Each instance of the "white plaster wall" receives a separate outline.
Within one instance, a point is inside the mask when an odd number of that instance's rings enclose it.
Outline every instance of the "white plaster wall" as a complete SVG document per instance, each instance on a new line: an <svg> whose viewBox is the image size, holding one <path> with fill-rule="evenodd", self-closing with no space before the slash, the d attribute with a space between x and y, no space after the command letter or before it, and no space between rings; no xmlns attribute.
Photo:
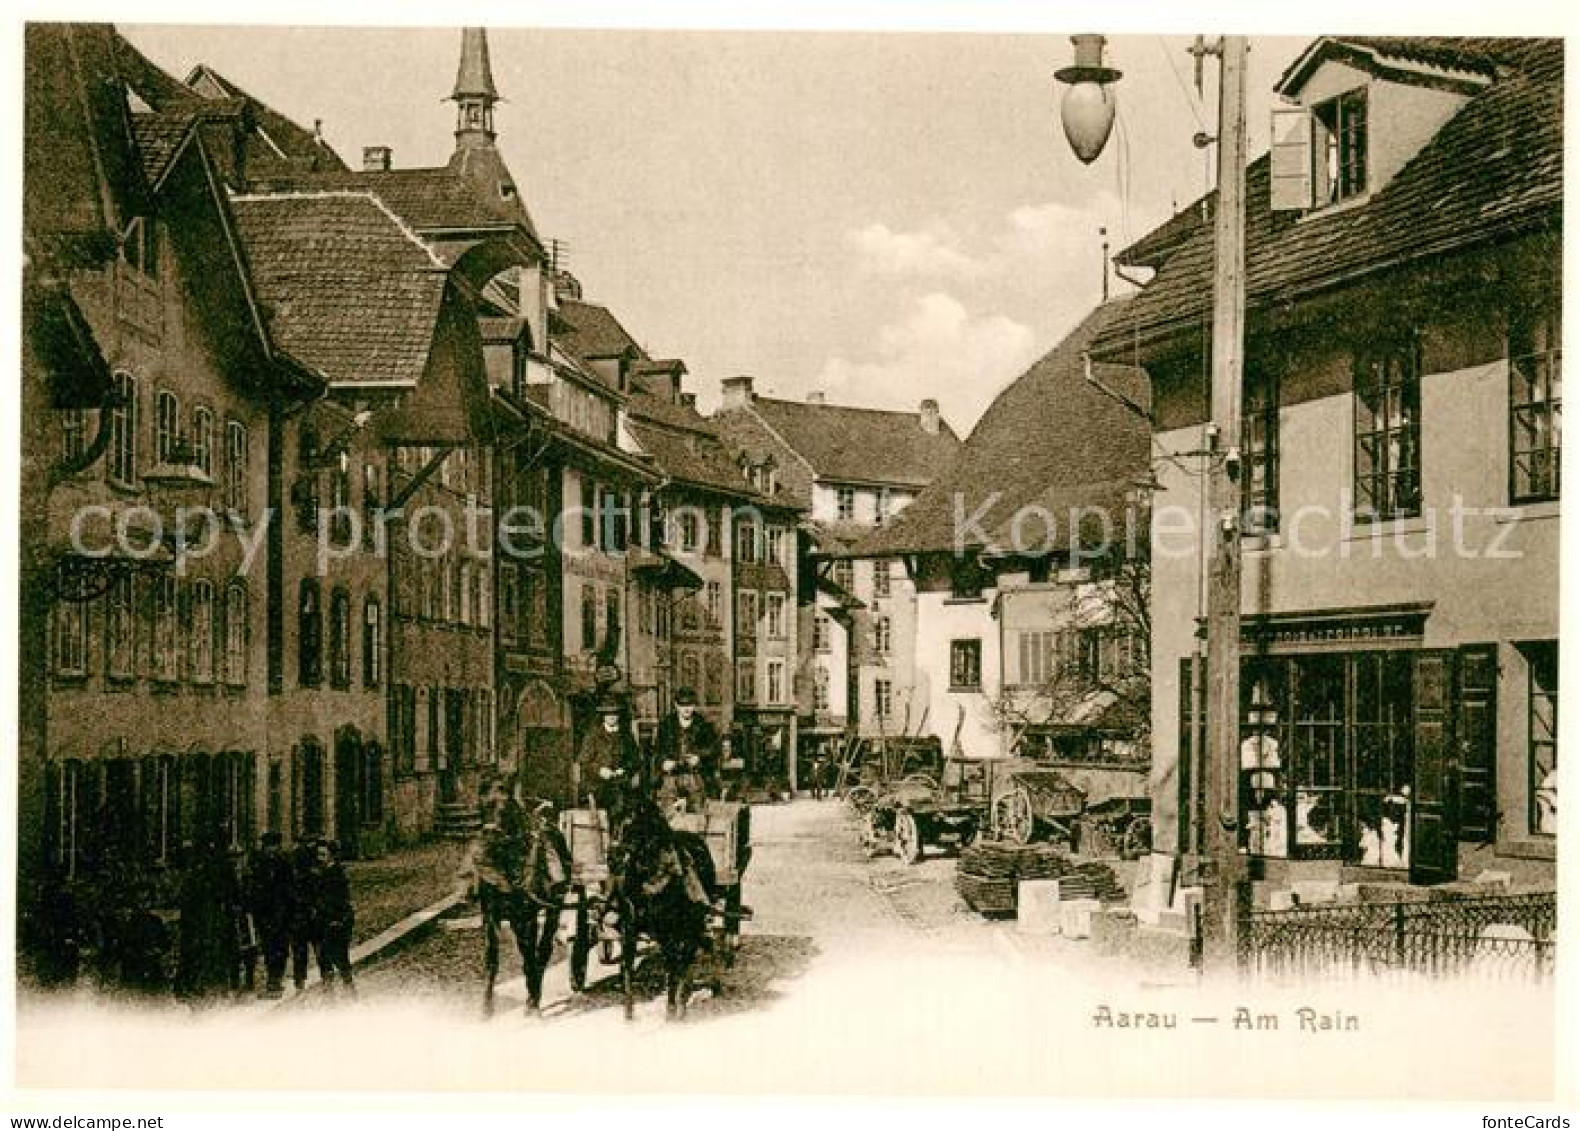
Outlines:
<svg viewBox="0 0 1580 1131"><path fill-rule="evenodd" d="M1332 396L1287 407L1280 413L1281 532L1262 544L1244 544L1244 613L1431 601L1424 647L1556 638L1558 631L1558 510L1555 504L1508 507L1507 366L1501 361L1422 377L1422 517L1358 527L1349 518L1353 471L1353 397ZM1179 667L1192 648L1199 550L1192 535L1167 532L1162 509L1180 507L1184 516L1196 514L1199 480L1160 459L1153 536L1154 602L1153 676L1154 794L1161 850L1173 848L1177 791ZM1525 729L1522 673L1510 649L1501 655L1499 728L1500 806L1506 816L1502 838L1518 838L1525 829ZM1158 443L1164 451L1183 452L1200 446L1199 426L1159 434Z"/></svg>
<svg viewBox="0 0 1580 1131"><path fill-rule="evenodd" d="M1002 683L998 624L992 613L994 591L985 589L983 599L966 601L951 598L947 592L924 591L917 596L915 673L911 692L919 710L925 705L929 717L924 733L939 736L948 754L959 725L959 742L964 755L974 758L998 758L1006 755L1004 739L995 724L989 700ZM982 640L982 690L978 692L952 692L949 686L951 640L976 637Z"/></svg>

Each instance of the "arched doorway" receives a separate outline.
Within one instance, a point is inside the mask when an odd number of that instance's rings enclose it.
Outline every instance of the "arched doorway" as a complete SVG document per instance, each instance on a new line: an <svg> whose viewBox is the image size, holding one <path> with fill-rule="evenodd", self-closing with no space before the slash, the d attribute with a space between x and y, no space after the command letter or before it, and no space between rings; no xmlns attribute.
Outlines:
<svg viewBox="0 0 1580 1131"><path fill-rule="evenodd" d="M524 791L530 795L547 799L562 807L568 807L573 801L570 795L570 772L571 758L569 721L564 701L558 692L544 680L532 679L524 685L516 700L513 751L517 775Z"/></svg>

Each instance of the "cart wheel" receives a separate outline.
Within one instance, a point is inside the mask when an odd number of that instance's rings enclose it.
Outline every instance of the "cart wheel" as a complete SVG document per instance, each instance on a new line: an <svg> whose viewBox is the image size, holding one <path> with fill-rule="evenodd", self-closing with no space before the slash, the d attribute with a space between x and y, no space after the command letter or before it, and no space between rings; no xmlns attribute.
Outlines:
<svg viewBox="0 0 1580 1131"><path fill-rule="evenodd" d="M889 835L879 828L879 814L877 809L869 809L863 818L862 835L862 845L866 855L870 858L879 854L883 851L886 844L890 839Z"/></svg>
<svg viewBox="0 0 1580 1131"><path fill-rule="evenodd" d="M993 804L993 824L998 837L1021 844L1031 842L1035 822L1030 797L1024 787L1018 786L1003 795Z"/></svg>
<svg viewBox="0 0 1580 1131"><path fill-rule="evenodd" d="M1124 834L1121 849L1121 856L1126 859L1138 858L1150 853L1152 841L1152 827L1150 819L1144 816L1138 816L1131 821Z"/></svg>
<svg viewBox="0 0 1580 1131"><path fill-rule="evenodd" d="M570 957L569 971L571 988L575 992L581 992L585 989L589 958L592 944L586 892L583 892L576 906L575 930Z"/></svg>
<svg viewBox="0 0 1580 1131"><path fill-rule="evenodd" d="M921 859L923 852L920 832L915 816L907 810L902 809L896 813L895 820L894 841L896 854L907 865L914 864Z"/></svg>
<svg viewBox="0 0 1580 1131"><path fill-rule="evenodd" d="M847 802L857 816L867 816L876 800L876 793L872 788L865 786L856 786L850 790L847 796Z"/></svg>
<svg viewBox="0 0 1580 1131"><path fill-rule="evenodd" d="M939 792L940 788L938 782L932 775L920 771L906 775L902 780L901 785L918 785L926 787L934 792Z"/></svg>

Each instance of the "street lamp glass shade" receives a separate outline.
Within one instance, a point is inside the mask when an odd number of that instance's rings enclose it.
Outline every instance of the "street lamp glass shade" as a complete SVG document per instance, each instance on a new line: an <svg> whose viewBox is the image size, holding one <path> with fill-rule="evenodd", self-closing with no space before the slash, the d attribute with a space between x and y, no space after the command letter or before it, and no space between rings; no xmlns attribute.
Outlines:
<svg viewBox="0 0 1580 1131"><path fill-rule="evenodd" d="M1076 156L1084 163L1090 164L1100 155L1112 131L1116 109L1116 95L1111 85L1092 81L1072 83L1066 88L1061 105L1061 119L1065 135Z"/></svg>

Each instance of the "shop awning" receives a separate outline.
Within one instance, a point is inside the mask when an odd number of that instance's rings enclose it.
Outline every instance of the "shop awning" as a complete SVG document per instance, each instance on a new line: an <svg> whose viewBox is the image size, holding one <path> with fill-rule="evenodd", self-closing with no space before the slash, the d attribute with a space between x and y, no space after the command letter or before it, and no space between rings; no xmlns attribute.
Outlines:
<svg viewBox="0 0 1580 1131"><path fill-rule="evenodd" d="M704 584L703 578L665 550L653 551L634 546L627 552L631 573L656 586L672 589L700 590Z"/></svg>

